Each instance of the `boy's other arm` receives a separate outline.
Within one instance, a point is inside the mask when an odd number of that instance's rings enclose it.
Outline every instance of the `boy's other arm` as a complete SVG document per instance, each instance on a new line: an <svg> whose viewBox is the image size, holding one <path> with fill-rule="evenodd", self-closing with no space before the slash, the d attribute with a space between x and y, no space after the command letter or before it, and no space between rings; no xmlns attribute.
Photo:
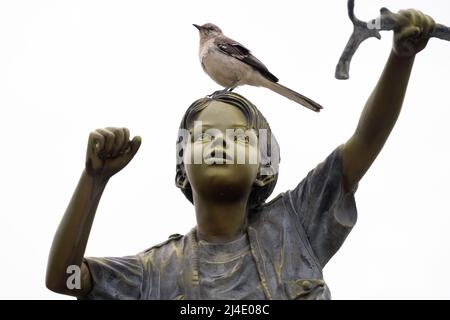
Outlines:
<svg viewBox="0 0 450 320"><path fill-rule="evenodd" d="M105 187L110 177L125 167L132 159L140 147L141 137L135 137L129 142L129 131L125 128L108 128L97 130L89 135L85 168L83 172L62 220L59 225L53 241L48 260L46 278L46 285L48 289L58 293L81 297L89 293L92 287L91 278L88 268L82 261L96 210ZM80 287L71 289L67 284L67 280L73 274L68 272L68 266L78 266L80 270Z"/></svg>
<svg viewBox="0 0 450 320"><path fill-rule="evenodd" d="M436 24L433 19L416 10L399 11L399 20L401 27L394 31L394 41L392 50L383 72L376 86L368 100L361 114L358 125L353 135L341 148L345 189L349 191L357 184L367 171L381 150L396 122L402 106L412 68L416 54L425 48Z"/></svg>

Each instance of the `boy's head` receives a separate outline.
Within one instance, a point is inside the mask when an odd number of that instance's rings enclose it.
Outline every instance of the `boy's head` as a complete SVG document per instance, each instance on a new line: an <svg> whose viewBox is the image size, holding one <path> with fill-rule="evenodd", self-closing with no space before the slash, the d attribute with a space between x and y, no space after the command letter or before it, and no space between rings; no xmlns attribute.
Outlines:
<svg viewBox="0 0 450 320"><path fill-rule="evenodd" d="M211 96L197 100L186 111L180 125L177 146L176 184L190 201L193 202L193 191L216 201L247 200L248 209L253 209L262 204L272 192L277 182L279 162L279 147L267 121L258 109L249 101L240 95L230 92L220 92Z"/></svg>

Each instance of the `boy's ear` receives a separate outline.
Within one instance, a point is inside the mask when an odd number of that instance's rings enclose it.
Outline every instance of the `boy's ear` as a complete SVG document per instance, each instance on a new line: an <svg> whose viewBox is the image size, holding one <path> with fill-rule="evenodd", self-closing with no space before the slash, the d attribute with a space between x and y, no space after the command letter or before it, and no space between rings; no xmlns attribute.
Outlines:
<svg viewBox="0 0 450 320"><path fill-rule="evenodd" d="M180 173L179 172L176 176L176 186L181 189L185 189L189 182L188 181L186 174Z"/></svg>
<svg viewBox="0 0 450 320"><path fill-rule="evenodd" d="M263 175L258 175L254 183L254 185L259 186L257 187L262 187L266 186L266 185L274 180L274 175L272 174L268 175L261 176Z"/></svg>

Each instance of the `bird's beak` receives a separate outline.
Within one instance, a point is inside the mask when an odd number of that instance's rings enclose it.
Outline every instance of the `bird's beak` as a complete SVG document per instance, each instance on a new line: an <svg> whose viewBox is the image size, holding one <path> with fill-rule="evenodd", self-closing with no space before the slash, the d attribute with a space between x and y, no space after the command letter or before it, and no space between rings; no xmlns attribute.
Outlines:
<svg viewBox="0 0 450 320"><path fill-rule="evenodd" d="M196 24L193 24L194 28L195 26L199 31L203 28L202 27Z"/></svg>

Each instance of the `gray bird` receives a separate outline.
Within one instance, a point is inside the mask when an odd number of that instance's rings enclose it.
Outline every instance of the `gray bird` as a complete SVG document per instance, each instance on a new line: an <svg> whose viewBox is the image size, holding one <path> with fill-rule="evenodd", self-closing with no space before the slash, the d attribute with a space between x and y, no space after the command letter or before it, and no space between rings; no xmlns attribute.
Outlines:
<svg viewBox="0 0 450 320"><path fill-rule="evenodd" d="M199 31L200 36L199 57L203 69L215 82L231 91L238 86L243 85L249 85L267 88L314 111L319 112L322 106L310 99L278 83L278 78L271 73L264 64L251 54L250 50L238 42L226 37L222 32L220 28L210 22L201 26L193 24Z"/></svg>

